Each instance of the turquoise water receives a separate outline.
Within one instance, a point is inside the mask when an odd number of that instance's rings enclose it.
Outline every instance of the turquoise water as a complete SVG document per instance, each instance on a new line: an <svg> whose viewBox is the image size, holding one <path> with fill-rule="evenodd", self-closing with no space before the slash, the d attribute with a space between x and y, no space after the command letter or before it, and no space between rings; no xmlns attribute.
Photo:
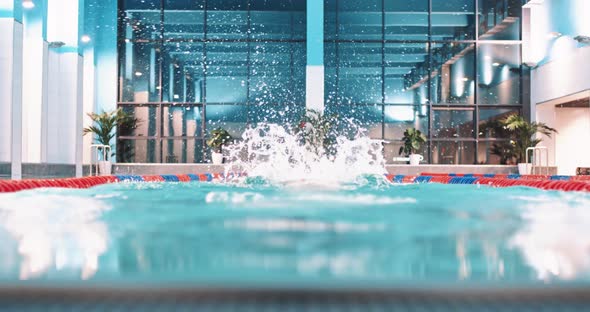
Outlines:
<svg viewBox="0 0 590 312"><path fill-rule="evenodd" d="M561 283L586 283L590 276L590 194L551 192L521 187L500 189L470 185L393 185L369 176L358 183L335 186L312 184L274 185L260 178L249 178L239 183L126 183L105 185L85 190L47 189L0 195L0 280L5 283L26 280L36 282L128 283L143 282L230 286L267 285L341 287L347 285L400 285L423 283L542 285Z"/></svg>

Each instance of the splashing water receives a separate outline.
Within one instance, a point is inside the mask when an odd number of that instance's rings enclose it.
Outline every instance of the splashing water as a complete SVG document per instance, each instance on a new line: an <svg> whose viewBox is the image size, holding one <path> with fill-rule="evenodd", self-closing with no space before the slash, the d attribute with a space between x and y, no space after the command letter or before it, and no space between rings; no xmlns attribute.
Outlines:
<svg viewBox="0 0 590 312"><path fill-rule="evenodd" d="M382 148L382 141L371 139L366 135L366 130L349 122L348 133L354 133L351 138L341 134L336 136L333 154L318 152L318 147L302 139L301 134L297 134L283 126L275 124L263 124L247 129L242 136L242 140L229 147L229 165L225 170L229 172L244 171L250 176L263 177L273 183L302 183L314 185L335 186L353 182L359 182L360 178L370 175L381 176L386 173ZM308 126L306 131L315 131Z"/></svg>

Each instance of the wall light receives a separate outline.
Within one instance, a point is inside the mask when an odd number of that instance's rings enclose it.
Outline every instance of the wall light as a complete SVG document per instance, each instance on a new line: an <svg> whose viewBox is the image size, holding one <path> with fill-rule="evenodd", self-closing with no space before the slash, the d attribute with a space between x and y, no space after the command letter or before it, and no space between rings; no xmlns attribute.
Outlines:
<svg viewBox="0 0 590 312"><path fill-rule="evenodd" d="M48 48L55 49L59 48L65 45L65 43L60 41L52 41L54 42L49 42L48 44Z"/></svg>
<svg viewBox="0 0 590 312"><path fill-rule="evenodd" d="M82 43L89 43L91 40L90 36L86 35L82 35L80 39Z"/></svg>
<svg viewBox="0 0 590 312"><path fill-rule="evenodd" d="M549 33L548 32L547 37L550 39L558 38L562 36L562 33L554 31Z"/></svg>
<svg viewBox="0 0 590 312"><path fill-rule="evenodd" d="M35 5L32 0L23 0L22 4L23 8L27 9L31 9L35 7Z"/></svg>
<svg viewBox="0 0 590 312"><path fill-rule="evenodd" d="M140 77L144 74L143 73L138 71L136 73L135 71L135 76Z"/></svg>
<svg viewBox="0 0 590 312"><path fill-rule="evenodd" d="M578 41L579 43L586 44L590 44L590 36L579 35L575 37L574 36L574 40Z"/></svg>
<svg viewBox="0 0 590 312"><path fill-rule="evenodd" d="M496 62L492 64L492 66L497 67L501 65L500 63Z"/></svg>

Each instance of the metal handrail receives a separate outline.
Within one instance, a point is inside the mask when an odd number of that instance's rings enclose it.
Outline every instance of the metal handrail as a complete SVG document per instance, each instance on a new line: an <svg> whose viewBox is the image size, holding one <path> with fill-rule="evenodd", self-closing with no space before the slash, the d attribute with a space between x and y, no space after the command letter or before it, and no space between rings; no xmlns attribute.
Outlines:
<svg viewBox="0 0 590 312"><path fill-rule="evenodd" d="M529 163L529 151L533 150L532 165L531 172L534 173L536 167L543 167L542 164L542 159L543 153L542 155L543 151L545 155L545 174L549 176L549 169L548 148L543 146L541 147L531 147L527 148L526 153L525 159L527 164ZM538 153L539 157L536 157Z"/></svg>
<svg viewBox="0 0 590 312"><path fill-rule="evenodd" d="M98 166L99 158L99 152L102 148L102 159L106 161L107 157L107 155L109 155L111 151L111 147L108 145L97 144L93 144L90 146L91 152L90 174L90 176L99 175L99 170ZM96 158L96 164L94 163L92 155L92 154L95 148L96 150ZM92 168L96 168L96 174L94 174L94 169Z"/></svg>

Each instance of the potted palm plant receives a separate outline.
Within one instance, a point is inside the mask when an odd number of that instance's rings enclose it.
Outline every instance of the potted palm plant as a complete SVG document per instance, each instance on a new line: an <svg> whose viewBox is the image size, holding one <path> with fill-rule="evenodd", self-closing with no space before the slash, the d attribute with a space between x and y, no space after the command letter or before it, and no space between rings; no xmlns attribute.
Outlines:
<svg viewBox="0 0 590 312"><path fill-rule="evenodd" d="M210 134L210 138L206 141L207 145L212 149L212 164L219 165L223 163L223 157L222 150L223 146L229 142L232 138L230 134L226 130L222 128L219 128L212 130Z"/></svg>
<svg viewBox="0 0 590 312"><path fill-rule="evenodd" d="M134 127L138 124L138 120L121 109L119 109L109 112L103 112L99 114L95 113L89 113L88 115L95 124L83 129L84 135L90 133L95 136L95 143L106 146L111 146L110 142L115 136L115 127L125 127L128 123L132 123ZM110 161L110 157L114 156L114 153L109 154L105 152L105 158L98 161L99 171L101 175L110 175L112 171L112 162Z"/></svg>
<svg viewBox="0 0 590 312"><path fill-rule="evenodd" d="M422 155L417 154L427 140L425 135L420 132L422 131L412 128L410 128L405 130L403 138L402 137L403 144L400 148L399 153L400 155L404 155L410 159L410 165L419 165L420 161L424 159Z"/></svg>
<svg viewBox="0 0 590 312"><path fill-rule="evenodd" d="M550 138L553 133L557 133L556 129L550 127L544 123L538 122L529 122L519 115L511 115L503 121L504 126L509 130L511 137L511 144L513 148L513 151L517 161L519 172L521 174L530 174L531 168L531 164L525 163L526 157L527 149L531 147L535 147L543 140L540 138L535 138L535 134L539 133Z"/></svg>
<svg viewBox="0 0 590 312"><path fill-rule="evenodd" d="M329 115L317 110L307 109L304 116L301 119L297 127L294 128L294 133L299 136L303 145L304 145L312 152L318 156L323 156L325 155L332 156L336 154L337 137L338 133L337 131L339 120L338 115L334 114Z"/></svg>

